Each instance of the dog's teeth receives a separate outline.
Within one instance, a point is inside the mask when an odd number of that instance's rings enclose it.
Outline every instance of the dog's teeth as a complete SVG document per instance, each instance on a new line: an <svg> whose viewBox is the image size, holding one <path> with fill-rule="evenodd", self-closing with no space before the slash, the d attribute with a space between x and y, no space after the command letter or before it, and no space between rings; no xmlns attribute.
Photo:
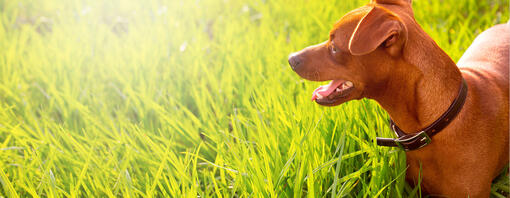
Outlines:
<svg viewBox="0 0 510 198"><path fill-rule="evenodd" d="M340 88L336 88L336 90L334 91L340 92L342 90Z"/></svg>
<svg viewBox="0 0 510 198"><path fill-rule="evenodd" d="M353 85L354 84L350 81L348 81L344 83L347 87L352 87Z"/></svg>
<svg viewBox="0 0 510 198"><path fill-rule="evenodd" d="M323 97L321 94L317 93L316 96L317 94L317 99L322 99Z"/></svg>

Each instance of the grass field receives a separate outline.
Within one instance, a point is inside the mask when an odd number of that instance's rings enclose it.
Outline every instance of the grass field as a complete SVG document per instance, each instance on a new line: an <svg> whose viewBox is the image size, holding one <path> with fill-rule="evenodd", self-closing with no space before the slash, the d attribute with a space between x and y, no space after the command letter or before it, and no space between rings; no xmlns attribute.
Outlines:
<svg viewBox="0 0 510 198"><path fill-rule="evenodd" d="M405 153L399 150L379 147L374 142L376 136L392 137L387 124L387 114L372 100L353 101L333 108L321 107L310 101L312 91L320 84L301 80L287 65L287 54L327 39L328 33L334 22L347 12L368 2L355 0L172 0L149 1L25 0L0 0L0 197L294 197L416 197L420 188L411 189L405 182ZM508 0L415 0L413 4L417 21L456 62L478 33L495 24L508 21ZM509 191L508 176L502 176L494 182L492 197L506 197Z"/></svg>

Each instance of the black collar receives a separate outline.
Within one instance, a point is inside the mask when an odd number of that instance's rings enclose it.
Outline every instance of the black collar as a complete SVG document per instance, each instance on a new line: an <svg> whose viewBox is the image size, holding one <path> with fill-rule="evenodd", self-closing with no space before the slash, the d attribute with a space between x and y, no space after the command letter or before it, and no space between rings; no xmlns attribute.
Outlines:
<svg viewBox="0 0 510 198"><path fill-rule="evenodd" d="M387 138L381 138L377 137L377 143L379 146L400 147L407 151L412 150L418 149L427 145L431 142L431 137L446 127L458 114L462 108L466 99L468 89L464 78L462 78L462 82L460 87L459 94L444 114L430 125L419 132L408 134L404 132L390 119L390 125L392 130L394 131L398 138L397 139Z"/></svg>

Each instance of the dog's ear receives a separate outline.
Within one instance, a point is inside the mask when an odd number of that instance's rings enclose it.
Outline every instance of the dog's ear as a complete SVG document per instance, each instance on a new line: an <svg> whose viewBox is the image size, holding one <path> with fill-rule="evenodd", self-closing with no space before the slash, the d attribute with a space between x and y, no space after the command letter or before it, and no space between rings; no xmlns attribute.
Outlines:
<svg viewBox="0 0 510 198"><path fill-rule="evenodd" d="M407 31L401 19L390 11L382 7L374 6L369 12L369 13L362 18L355 29L349 41L349 51L354 55L362 55L367 54L375 50L380 46L385 47L389 54L393 56L399 55L407 38Z"/></svg>
<svg viewBox="0 0 510 198"><path fill-rule="evenodd" d="M412 0L374 0L370 1L373 3L388 4L401 4L405 3L408 4L412 4Z"/></svg>

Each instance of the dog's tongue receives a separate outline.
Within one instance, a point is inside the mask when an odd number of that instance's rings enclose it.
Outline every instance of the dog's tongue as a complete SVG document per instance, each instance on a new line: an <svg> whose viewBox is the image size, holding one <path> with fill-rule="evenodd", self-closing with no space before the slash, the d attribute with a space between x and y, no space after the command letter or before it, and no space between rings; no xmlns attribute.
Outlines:
<svg viewBox="0 0 510 198"><path fill-rule="evenodd" d="M319 87L313 92L312 101L316 100L318 96L317 94L319 94L325 97L329 96L333 91L343 83L346 81L344 80L333 80L327 85L323 85Z"/></svg>

